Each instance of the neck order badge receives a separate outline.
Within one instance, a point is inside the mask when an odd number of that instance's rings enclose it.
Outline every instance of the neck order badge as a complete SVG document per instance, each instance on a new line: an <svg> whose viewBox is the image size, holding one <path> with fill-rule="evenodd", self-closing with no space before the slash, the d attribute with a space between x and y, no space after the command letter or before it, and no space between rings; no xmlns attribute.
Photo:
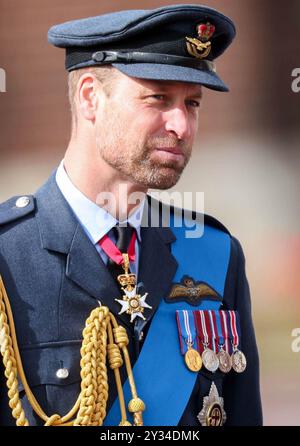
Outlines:
<svg viewBox="0 0 300 446"><path fill-rule="evenodd" d="M137 316L145 320L143 313L145 308L151 309L152 307L146 303L146 298L149 293L144 293L142 296L137 293L136 278L135 274L130 273L130 261L135 261L135 248L136 234L134 231L128 248L128 253L122 253L114 243L110 239L107 235L102 238L99 244L108 257L117 264L122 266L124 270L124 273L117 276L117 280L121 286L122 291L124 292L123 299L115 299L122 307L119 314L123 314L125 312L131 317L130 322L134 321Z"/></svg>

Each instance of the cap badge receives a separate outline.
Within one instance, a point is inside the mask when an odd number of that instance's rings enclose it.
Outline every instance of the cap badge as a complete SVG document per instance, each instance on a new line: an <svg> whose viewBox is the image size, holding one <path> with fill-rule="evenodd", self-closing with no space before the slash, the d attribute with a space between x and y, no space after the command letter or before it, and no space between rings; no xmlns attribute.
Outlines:
<svg viewBox="0 0 300 446"><path fill-rule="evenodd" d="M217 388L214 382L213 382L210 389L209 395L204 398L203 408L197 417L202 426L222 426L226 421L226 414L224 410L224 400L219 396Z"/></svg>
<svg viewBox="0 0 300 446"><path fill-rule="evenodd" d="M211 50L211 43L210 39L215 31L215 26L208 22L205 24L201 24L197 25L197 30L198 38L186 37L187 42L186 43L188 52L191 56L202 59L206 58L209 54Z"/></svg>

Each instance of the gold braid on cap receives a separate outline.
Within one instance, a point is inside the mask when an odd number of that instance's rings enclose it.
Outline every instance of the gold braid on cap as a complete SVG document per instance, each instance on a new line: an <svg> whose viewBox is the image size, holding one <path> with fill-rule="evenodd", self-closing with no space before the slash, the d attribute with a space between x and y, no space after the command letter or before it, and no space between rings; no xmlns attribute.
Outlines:
<svg viewBox="0 0 300 446"><path fill-rule="evenodd" d="M115 318L106 306L94 308L86 321L83 336L80 365L81 369L81 391L72 409L64 417L57 414L47 416L38 403L29 386L25 375L18 346L12 311L2 279L0 275L0 348L3 359L10 407L17 426L29 426L19 395L18 386L18 379L20 378L29 401L34 411L44 422L44 426L102 426L106 413L106 408L108 397L108 384L106 360L107 354L110 368L114 371L119 400L121 415L120 426L130 426L131 424L128 420L119 369L123 364L123 355L130 385L132 398L128 405L128 409L133 415L133 425L138 426L143 425L142 413L145 409L145 403L138 397L127 347L129 341L127 333L124 327L118 325Z"/></svg>

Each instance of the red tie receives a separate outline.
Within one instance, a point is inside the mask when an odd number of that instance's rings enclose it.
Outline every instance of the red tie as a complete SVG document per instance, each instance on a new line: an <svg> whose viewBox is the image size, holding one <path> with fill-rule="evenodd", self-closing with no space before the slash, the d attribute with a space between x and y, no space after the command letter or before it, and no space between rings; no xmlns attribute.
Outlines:
<svg viewBox="0 0 300 446"><path fill-rule="evenodd" d="M115 237L116 241L115 245L119 250L122 254L127 253L130 243L134 237L135 241L135 231L133 227L129 225L125 226L116 225L110 232ZM107 267L113 277L117 282L117 276L124 273L124 269L120 263L119 264L110 256L110 252L106 252L109 258L108 259Z"/></svg>

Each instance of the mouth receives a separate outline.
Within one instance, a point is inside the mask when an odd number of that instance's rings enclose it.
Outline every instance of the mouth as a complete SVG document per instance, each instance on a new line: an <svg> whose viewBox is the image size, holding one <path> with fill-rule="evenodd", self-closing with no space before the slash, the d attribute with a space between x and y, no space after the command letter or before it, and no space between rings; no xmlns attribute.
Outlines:
<svg viewBox="0 0 300 446"><path fill-rule="evenodd" d="M156 148L157 151L161 151L166 152L177 155L182 155L183 157L183 153L182 150L177 147L163 147L161 148Z"/></svg>
<svg viewBox="0 0 300 446"><path fill-rule="evenodd" d="M166 161L181 161L185 159L185 156L183 152L180 148L176 147L159 147L161 148L156 148L155 151L160 158Z"/></svg>

